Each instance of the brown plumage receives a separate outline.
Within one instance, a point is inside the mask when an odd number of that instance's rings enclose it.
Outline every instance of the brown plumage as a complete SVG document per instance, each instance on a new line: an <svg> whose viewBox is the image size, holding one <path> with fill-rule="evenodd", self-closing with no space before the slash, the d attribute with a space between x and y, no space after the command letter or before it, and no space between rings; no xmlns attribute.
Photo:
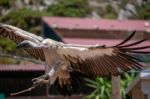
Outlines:
<svg viewBox="0 0 150 99"><path fill-rule="evenodd" d="M77 89L77 84L79 84L83 76L92 77L101 76L106 77L104 76L109 77L113 75L117 75L123 72L125 72L133 69L138 70L142 69L143 65L139 64L137 59L134 57L130 55L136 53L145 54L150 53L150 52L146 51L140 51L143 49L150 48L150 46L134 47L136 45L140 44L145 41L145 39L131 43L129 43L129 40L134 36L135 32L134 32L127 38L123 41L117 45L111 46L110 47L95 45L80 45L66 44L52 40L53 39L43 39L43 38L27 32L13 26L9 25L2 24L0 27L0 35L4 37L7 37L12 40L18 44L18 47L23 47L29 54L37 59L41 59L41 60L46 62L46 72L47 70L46 74L48 78L48 83L49 81L50 85L54 84L62 94L69 95L70 95L73 89L74 91L76 87ZM35 83L37 83L38 79L36 79ZM44 80L47 78L41 78Z"/></svg>

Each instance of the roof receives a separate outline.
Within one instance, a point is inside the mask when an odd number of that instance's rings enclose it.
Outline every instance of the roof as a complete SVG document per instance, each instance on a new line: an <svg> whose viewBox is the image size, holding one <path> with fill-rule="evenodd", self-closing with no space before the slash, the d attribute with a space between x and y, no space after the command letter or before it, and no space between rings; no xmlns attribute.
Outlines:
<svg viewBox="0 0 150 99"><path fill-rule="evenodd" d="M92 38L94 39L90 38L63 38L63 41L68 44L78 44L89 45L93 45L97 44L101 45L105 44L109 46L117 44L120 42L121 42L121 40L109 39L98 39ZM150 44L150 43L149 42L149 44Z"/></svg>
<svg viewBox="0 0 150 99"><path fill-rule="evenodd" d="M96 44L100 45L113 46L120 43L120 42L124 40L118 39L98 39L84 38L63 38L63 41L68 44L75 44L90 45L95 45ZM150 41L146 41L138 45L134 46L134 47L149 46L150 45ZM150 48L146 49L142 51L150 51ZM134 42L136 41L133 40L128 43Z"/></svg>
<svg viewBox="0 0 150 99"><path fill-rule="evenodd" d="M102 19L96 19L84 18L80 18L64 17L44 17L41 19L51 27L53 28L66 29L80 29L93 30L97 29L98 30L111 30L128 31L134 30L141 31L145 31L150 32L150 20L118 20Z"/></svg>
<svg viewBox="0 0 150 99"><path fill-rule="evenodd" d="M129 94L132 90L138 83L139 82L142 80L150 80L150 68L148 69L142 70L139 74L132 82L128 87L126 90L126 94Z"/></svg>
<svg viewBox="0 0 150 99"><path fill-rule="evenodd" d="M23 71L23 72L34 71L44 71L45 70L45 66L37 64L32 64L22 65L24 64L18 65L6 65L0 64L0 72L5 72L16 71L20 71L18 72Z"/></svg>

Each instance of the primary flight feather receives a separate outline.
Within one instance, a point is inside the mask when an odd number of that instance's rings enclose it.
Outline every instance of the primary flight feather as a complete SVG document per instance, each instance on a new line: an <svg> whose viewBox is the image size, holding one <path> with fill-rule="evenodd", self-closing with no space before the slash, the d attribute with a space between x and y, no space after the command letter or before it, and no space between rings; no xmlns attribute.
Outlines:
<svg viewBox="0 0 150 99"><path fill-rule="evenodd" d="M134 32L127 38L123 41L117 45L112 46L108 47L104 45L105 46L93 45L83 45L67 44L60 42L55 41L49 38L45 39L41 37L25 31L16 27L10 25L2 24L0 26L0 36L6 37L12 40L17 43L17 47L20 48L20 47L25 49L30 55L37 59L40 59L46 63L46 76L42 76L43 81L46 80L50 85L54 84L59 91L63 94L66 95L70 95L72 91L73 90L77 88L77 84L79 84L79 80L84 76L91 77L101 76L105 76L109 77L113 75L117 75L123 72L128 71L133 69L138 70L142 69L143 65L139 64L137 59L135 57L131 56L131 54L136 53L146 54L150 53L150 52L142 51L143 49L150 48L150 46L134 47L134 45L136 45L140 44L145 41L145 39L138 41L130 43L128 43L130 39L134 36L135 32ZM39 83L37 78L34 83Z"/></svg>

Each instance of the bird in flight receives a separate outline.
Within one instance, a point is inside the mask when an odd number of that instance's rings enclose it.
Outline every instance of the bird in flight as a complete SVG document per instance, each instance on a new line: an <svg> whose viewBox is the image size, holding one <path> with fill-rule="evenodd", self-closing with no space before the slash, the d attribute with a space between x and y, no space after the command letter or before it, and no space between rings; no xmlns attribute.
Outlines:
<svg viewBox="0 0 150 99"><path fill-rule="evenodd" d="M43 75L39 77L33 79L33 84L48 83L46 84L54 85L58 91L62 94L67 95L71 95L72 92L78 88L78 84L80 84L80 79L81 81L83 77L94 77L98 76L105 77L109 77L119 75L120 73L128 71L133 69L134 70L140 70L144 67L137 61L139 60L131 55L134 54L149 54L150 52L148 51L143 51L143 49L145 49L150 48L150 46L135 47L135 45L139 45L145 41L145 39L133 42L130 42L131 38L134 36L135 32L134 32L128 37L117 45L107 47L106 45L101 46L99 45L83 45L71 44L67 44L53 40L49 38L45 39L41 37L25 31L21 29L11 25L1 24L0 27L0 36L9 38L10 39L17 43L17 48L22 48L26 51L33 57L40 60L45 62L46 66L46 73Z"/></svg>

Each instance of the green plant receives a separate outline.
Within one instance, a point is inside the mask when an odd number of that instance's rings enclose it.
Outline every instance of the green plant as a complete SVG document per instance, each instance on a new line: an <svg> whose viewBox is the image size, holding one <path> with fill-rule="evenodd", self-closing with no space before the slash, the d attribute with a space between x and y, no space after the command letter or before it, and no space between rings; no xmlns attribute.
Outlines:
<svg viewBox="0 0 150 99"><path fill-rule="evenodd" d="M116 19L117 17L117 15L111 6L112 5L107 5L105 11L105 13L103 17L109 19Z"/></svg>
<svg viewBox="0 0 150 99"><path fill-rule="evenodd" d="M136 6L136 7L138 14L138 18L141 19L150 19L150 12L149 14L150 10L150 2L147 2L147 3L141 6Z"/></svg>
<svg viewBox="0 0 150 99"><path fill-rule="evenodd" d="M0 57L0 64L18 64L20 62L14 59L4 57Z"/></svg>
<svg viewBox="0 0 150 99"><path fill-rule="evenodd" d="M121 0L120 3L120 8L124 8L125 7L128 2L129 4L129 1L132 2L129 0Z"/></svg>
<svg viewBox="0 0 150 99"><path fill-rule="evenodd" d="M30 30L31 26L33 27L37 26L41 24L41 16L47 16L51 15L50 13L43 11L33 11L29 9L23 8L22 9L14 10L11 11L7 14L1 17L0 16L0 21L8 24L14 25L21 28L26 30Z"/></svg>
<svg viewBox="0 0 150 99"><path fill-rule="evenodd" d="M122 77L121 83L121 87L122 99L126 99L125 92L126 94L126 89L129 85L134 79L136 77L137 73L124 73Z"/></svg>
<svg viewBox="0 0 150 99"><path fill-rule="evenodd" d="M57 0L57 3L54 4L50 6L49 5L48 12L52 12L52 15L55 16L63 16L78 17L83 17L89 14L90 12L90 8L88 6L88 0Z"/></svg>
<svg viewBox="0 0 150 99"><path fill-rule="evenodd" d="M95 90L88 96L85 98L94 99L109 99L110 98L111 90L112 86L111 88L111 83L110 79L97 77L95 80L86 79L87 83L88 81L87 86L94 88Z"/></svg>
<svg viewBox="0 0 150 99"><path fill-rule="evenodd" d="M16 44L10 40L9 40L5 38L0 37L0 45L3 50L3 53L9 53L13 52L16 48L15 49L16 45Z"/></svg>
<svg viewBox="0 0 150 99"><path fill-rule="evenodd" d="M111 79L98 77L94 80L86 79L87 82L87 86L91 87L95 89L91 94L86 97L86 98L91 99L110 99L112 90ZM121 87L122 99L126 99L125 92L126 89L131 82L135 77L137 75L136 73L132 73L128 74L129 73L125 73L120 77L122 78L121 81Z"/></svg>
<svg viewBox="0 0 150 99"><path fill-rule="evenodd" d="M10 7L10 3L15 0L0 0L0 6L3 7L9 8Z"/></svg>

